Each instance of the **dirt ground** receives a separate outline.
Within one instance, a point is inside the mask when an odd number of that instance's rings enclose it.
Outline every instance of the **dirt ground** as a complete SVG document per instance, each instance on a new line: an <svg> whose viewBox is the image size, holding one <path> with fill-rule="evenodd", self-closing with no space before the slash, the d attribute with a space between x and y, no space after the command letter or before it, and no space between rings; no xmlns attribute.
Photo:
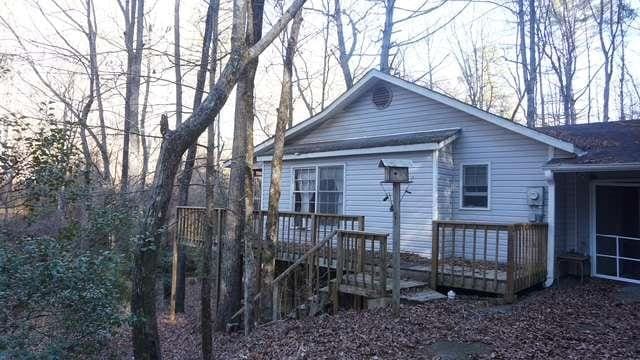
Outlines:
<svg viewBox="0 0 640 360"><path fill-rule="evenodd" d="M421 305L402 305L400 319L392 318L389 308L356 312L350 311L301 320L285 320L260 327L248 338L239 333L214 335L214 343L218 359L398 359L402 358L433 359L465 358L466 354L473 358L524 359L640 359L640 290L614 283L589 279L583 286L573 281L563 281L563 287L533 291L523 296L513 305L499 305L494 298L460 297L456 300L442 300ZM198 300L200 291L193 281L189 286L187 312L174 324L169 322L164 308L160 320L163 355L165 359L199 359ZM114 341L113 348L106 358L131 358L128 330L124 329L123 334Z"/></svg>

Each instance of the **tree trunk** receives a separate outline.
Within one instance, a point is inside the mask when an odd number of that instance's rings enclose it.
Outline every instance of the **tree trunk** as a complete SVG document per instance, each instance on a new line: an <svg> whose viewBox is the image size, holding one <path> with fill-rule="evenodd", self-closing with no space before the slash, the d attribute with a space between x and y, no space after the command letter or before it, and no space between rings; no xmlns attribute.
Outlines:
<svg viewBox="0 0 640 360"><path fill-rule="evenodd" d="M212 328L211 294L212 276L213 252L214 238L218 224L215 209L215 155L215 124L211 123L208 127L207 134L207 147L206 164L205 187L206 209L207 215L205 239L202 257L201 296L201 316L200 321L202 349L202 356L203 360L209 360L213 359Z"/></svg>
<svg viewBox="0 0 640 360"><path fill-rule="evenodd" d="M201 52L200 64L198 70L193 105L194 110L200 105L202 100L208 67L210 45L212 40L212 33L214 26L214 14L217 22L213 1L208 6L206 18L203 42ZM177 292L172 297L171 310L172 317L175 318L175 314L184 312L186 281L186 248L181 244L178 248L178 258L179 268L176 286L171 287ZM197 151L197 144L195 143L190 146L179 181L180 185L179 189L178 202L179 206L188 206L189 192Z"/></svg>
<svg viewBox="0 0 640 360"><path fill-rule="evenodd" d="M201 288L201 330L202 356L203 360L210 360L214 359L212 336L213 330L211 287L212 289L213 276L217 276L217 272L212 272L214 236L217 236L219 248L221 234L217 232L221 219L216 216L215 206L216 202L215 189L217 176L216 167L216 141L215 120L208 125L207 134L206 170L205 177L206 222L205 247L203 252ZM219 0L211 0L210 5L213 9L213 19L212 39L210 52L209 91L213 89L215 80L216 70L218 27ZM218 256L215 262L221 261Z"/></svg>
<svg viewBox="0 0 640 360"><path fill-rule="evenodd" d="M141 188L143 195L146 188L148 174L149 160L149 145L147 141L146 134L146 121L150 89L150 85L151 67L150 62L147 62L145 89L139 127L140 131L141 147L143 160L141 178Z"/></svg>
<svg viewBox="0 0 640 360"><path fill-rule="evenodd" d="M175 77L176 99L176 116L175 123L176 129L181 124L182 120L182 83L181 60L181 52L180 29L180 6L181 0L175 0L174 7L174 65Z"/></svg>
<svg viewBox="0 0 640 360"><path fill-rule="evenodd" d="M386 0L385 5L385 21L382 35L382 39L380 59L380 71L384 73L390 73L390 67L389 60L391 45L391 38L393 30L393 16L395 5L395 0Z"/></svg>
<svg viewBox="0 0 640 360"><path fill-rule="evenodd" d="M226 217L225 235L223 245L220 304L217 310L216 329L222 330L240 306L242 293L239 289L243 289L245 299L254 299L255 266L253 216L253 191L252 186L253 144L254 94L254 81L258 63L257 59L252 59L243 70L237 85L232 156L234 163L230 171L229 192L229 210ZM252 46L261 38L264 0L252 0L250 7L245 45ZM252 330L254 319L252 301L246 300L244 310L244 329L246 335ZM241 247L244 243L244 251Z"/></svg>
<svg viewBox="0 0 640 360"><path fill-rule="evenodd" d="M351 54L347 53L344 36L343 26L342 19L342 12L341 7L340 0L335 0L334 18L336 23L336 27L338 42L339 57L338 58L340 66L342 71L345 84L347 89L350 89L353 85L353 78L350 70L349 63L350 58ZM354 37L356 33L354 30ZM355 42L355 37L353 41Z"/></svg>
<svg viewBox="0 0 640 360"><path fill-rule="evenodd" d="M106 127L104 115L104 108L102 100L101 87L101 81L99 71L99 66L97 60L97 50L96 46L97 26L95 19L95 9L93 5L93 0L87 0L86 6L87 24L89 47L90 70L93 81L93 86L97 103L98 114L100 130L100 138L101 142L98 146L101 156L103 169L102 174L104 180L108 185L112 185L113 180L110 168L110 161L106 133Z"/></svg>
<svg viewBox="0 0 640 360"><path fill-rule="evenodd" d="M296 0L279 20L275 22L268 34L254 46L246 51L240 46L239 38L243 32L244 22L241 0L235 0L232 30L232 43L230 55L218 81L202 104L195 110L193 114L174 131L169 131L167 118L160 124L163 141L160 149L153 183L148 196L139 230L138 242L134 250L134 260L131 305L132 316L136 319L132 326L132 336L135 359L161 359L156 317L155 296L156 269L160 244L162 240L162 229L165 224L175 178L183 154L197 139L219 113L236 83L240 72L248 61L260 55L264 50L281 32L294 15L304 4L305 0Z"/></svg>
<svg viewBox="0 0 640 360"><path fill-rule="evenodd" d="M277 240L279 203L281 192L280 187L284 148L284 137L287 125L291 121L292 113L292 81L293 61L297 45L299 32L303 20L302 12L298 12L292 24L286 48L283 65L283 77L274 138L274 152L271 167L271 174L267 220L267 237L263 245L263 289L268 289L272 284L275 274L275 244ZM263 308L263 320L271 320L273 297L270 291L264 291L261 301Z"/></svg>
<svg viewBox="0 0 640 360"><path fill-rule="evenodd" d="M139 110L140 78L143 46L144 16L144 0L131 0L130 7L125 13L126 32L125 33L125 44L127 51L127 78L125 98L125 114L122 159L121 182L120 192L126 206L128 196L130 141L132 131L137 133L138 115ZM134 33L136 38L134 48Z"/></svg>
<svg viewBox="0 0 640 360"><path fill-rule="evenodd" d="M527 97L527 126L532 128L536 126L536 119L537 115L536 106L537 61L537 55L536 46L537 42L536 37L536 25L537 21L535 0L529 0L529 55L528 82L525 84Z"/></svg>

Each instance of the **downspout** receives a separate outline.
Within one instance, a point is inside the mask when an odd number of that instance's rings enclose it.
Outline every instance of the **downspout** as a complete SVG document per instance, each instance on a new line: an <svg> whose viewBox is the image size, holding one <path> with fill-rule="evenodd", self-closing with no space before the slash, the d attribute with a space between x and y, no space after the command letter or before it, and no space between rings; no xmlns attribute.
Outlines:
<svg viewBox="0 0 640 360"><path fill-rule="evenodd" d="M547 217L548 229L547 252L547 278L545 282L545 287L549 287L553 285L555 278L554 268L555 266L555 216L556 218L555 209L555 184L554 173L550 170L545 170L545 178L547 183L548 193Z"/></svg>
<svg viewBox="0 0 640 360"><path fill-rule="evenodd" d="M438 172L439 158L439 149L435 149L432 153L433 164L432 171L432 221L438 220L440 219L439 212L439 196L438 192L439 186L439 176Z"/></svg>

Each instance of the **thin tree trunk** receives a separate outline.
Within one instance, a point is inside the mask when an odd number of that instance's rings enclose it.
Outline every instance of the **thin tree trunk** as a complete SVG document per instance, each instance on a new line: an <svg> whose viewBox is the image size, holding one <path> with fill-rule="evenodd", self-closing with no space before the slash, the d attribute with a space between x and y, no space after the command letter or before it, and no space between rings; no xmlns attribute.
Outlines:
<svg viewBox="0 0 640 360"><path fill-rule="evenodd" d="M255 78L259 59L255 59L245 67L244 81L239 83L236 103L244 107L241 111L236 106L236 119L240 114L244 119L246 130L246 152L244 156L244 220L242 224L243 228L244 251L243 255L244 269L243 283L245 304L243 317L244 321L244 332L247 336L253 329L255 318L254 308L252 300L254 298L256 279L256 257L254 251L257 241L256 231L254 231L253 176L254 145L253 140ZM250 47L261 38L264 8L264 0L252 0L247 39L247 43Z"/></svg>
<svg viewBox="0 0 640 360"><path fill-rule="evenodd" d="M211 292L212 278L213 252L214 238L218 224L215 209L215 163L214 159L215 155L215 125L213 122L208 126L207 135L207 147L206 164L205 187L205 194L207 217L207 222L202 260L201 293L201 314L200 321L202 349L202 356L203 360L208 360L213 359L212 329Z"/></svg>
<svg viewBox="0 0 640 360"><path fill-rule="evenodd" d="M215 11L212 1L208 6L206 15L204 35L201 52L200 63L196 79L196 84L193 105L195 110L200 104L202 100L208 67L210 45L212 40L212 35ZM179 252L178 257L179 268L176 286L171 287L177 292L172 295L172 301L170 310L172 318L175 318L175 314L184 312L186 281L186 252L185 246L181 245L177 248ZM193 143L189 149L179 181L178 205L182 206L187 206L189 201L189 192L197 151L197 144ZM217 21L217 15L215 20Z"/></svg>
<svg viewBox="0 0 640 360"><path fill-rule="evenodd" d="M163 140L159 153L153 184L150 190L139 229L139 240L134 250L134 262L132 272L132 287L131 306L132 316L136 319L132 326L132 336L135 359L161 359L160 345L158 335L155 300L155 291L156 271L160 244L162 240L162 229L165 224L175 178L183 154L199 137L218 114L238 80L240 72L247 62L259 56L264 50L281 32L294 15L304 4L305 0L296 0L279 20L275 22L268 34L254 46L245 51L239 38L242 36L245 22L242 7L242 0L235 0L232 27L232 42L230 55L219 79L213 89L196 111L174 131L168 131L168 121L165 116L161 124Z"/></svg>
<svg viewBox="0 0 640 360"><path fill-rule="evenodd" d="M293 61L297 45L300 28L303 20L302 12L298 12L292 24L289 38L287 43L283 66L283 77L274 138L274 152L271 167L271 174L267 220L267 237L263 246L263 289L268 289L272 284L275 274L275 245L277 239L279 203L281 193L280 189L284 147L284 137L287 125L291 121L292 113L292 83ZM265 291L260 302L264 307L263 317L267 320L271 319L271 311L273 304L273 297L271 292Z"/></svg>
<svg viewBox="0 0 640 360"><path fill-rule="evenodd" d="M86 6L87 12L87 18L89 47L90 69L91 75L93 79L93 86L97 103L98 116L99 120L101 144L98 145L102 161L102 174L104 181L111 186L113 182L110 166L110 162L106 132L106 126L104 114L104 108L102 100L101 87L101 81L99 71L99 66L97 60L97 49L96 45L97 27L95 12L95 8L93 5L93 0L87 0Z"/></svg>
<svg viewBox="0 0 640 360"><path fill-rule="evenodd" d="M148 174L149 160L149 145L147 141L146 134L146 121L148 106L149 96L150 92L151 72L151 68L150 61L147 61L146 72L145 91L144 95L139 127L140 131L141 147L143 160L141 178L141 189L144 191L146 188Z"/></svg>
<svg viewBox="0 0 640 360"><path fill-rule="evenodd" d="M619 120L622 121L626 120L625 109L625 96L624 89L626 70L625 72L626 67L625 58L625 30L622 28L620 38L621 36L621 45L620 43L621 50L620 61L619 96L619 104L620 110Z"/></svg>
<svg viewBox="0 0 640 360"><path fill-rule="evenodd" d="M181 60L181 52L180 29L180 6L181 0L175 0L174 7L174 63L175 77L176 99L176 120L175 118L176 129L181 124L182 120L182 83Z"/></svg>
<svg viewBox="0 0 640 360"><path fill-rule="evenodd" d="M213 254L214 236L217 235L218 245L219 248L221 234L215 231L219 226L219 218L216 217L215 206L216 200L215 195L216 177L216 166L215 151L216 141L215 120L207 127L207 145L206 162L205 185L205 197L207 217L207 224L205 238L205 248L203 252L201 288L201 328L202 356L203 360L210 360L214 359L212 336L213 331L212 306L212 299L211 292L213 277L218 275L212 271L213 261ZM209 91L211 91L215 82L216 68L218 28L219 0L212 0L210 3L213 9L213 20L212 39L210 53L209 86ZM219 257L216 262L220 261Z"/></svg>
<svg viewBox="0 0 640 360"><path fill-rule="evenodd" d="M385 5L385 21L382 36L382 40L380 58L380 71L384 73L390 73L390 65L389 60L391 45L391 38L393 30L393 16L395 5L395 0L386 0Z"/></svg>
<svg viewBox="0 0 640 360"><path fill-rule="evenodd" d="M526 84L527 100L527 123L528 127L536 127L536 118L537 114L536 107L536 93L537 71L537 59L536 45L537 41L536 36L536 25L537 21L535 0L529 0L529 54L528 83Z"/></svg>
<svg viewBox="0 0 640 360"><path fill-rule="evenodd" d="M338 47L339 55L338 59L342 71L345 84L347 89L350 89L353 85L353 78L350 69L349 62L351 55L347 53L344 36L343 26L342 19L342 12L341 7L340 0L335 0L334 19L336 23L336 27L338 42Z"/></svg>
<svg viewBox="0 0 640 360"><path fill-rule="evenodd" d="M122 158L121 183L120 192L126 206L129 188L129 161L131 133L137 131L139 105L140 81L142 55L143 47L144 0L131 0L130 7L124 12L126 22L125 43L127 50L127 80L125 98L125 113L123 144ZM136 39L134 44L134 34Z"/></svg>

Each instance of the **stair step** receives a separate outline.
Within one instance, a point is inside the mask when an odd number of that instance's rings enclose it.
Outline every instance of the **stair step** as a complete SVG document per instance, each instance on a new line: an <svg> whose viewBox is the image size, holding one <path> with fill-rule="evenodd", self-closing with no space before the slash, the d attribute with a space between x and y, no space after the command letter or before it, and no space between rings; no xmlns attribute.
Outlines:
<svg viewBox="0 0 640 360"><path fill-rule="evenodd" d="M432 301L446 299L446 296L434 290L426 288L419 291L412 292L406 293L401 295L401 301L415 304L424 303Z"/></svg>

